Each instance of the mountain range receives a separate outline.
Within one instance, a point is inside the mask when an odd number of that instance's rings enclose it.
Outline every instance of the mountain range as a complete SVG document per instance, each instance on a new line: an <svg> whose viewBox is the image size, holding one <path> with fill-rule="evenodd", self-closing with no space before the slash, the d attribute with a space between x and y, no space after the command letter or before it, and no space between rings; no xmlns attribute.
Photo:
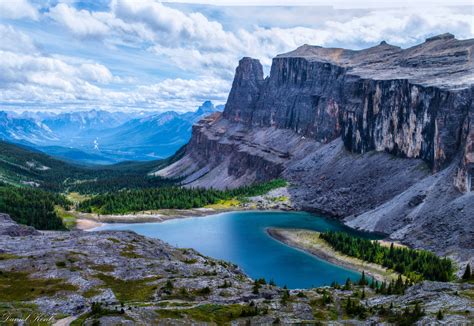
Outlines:
<svg viewBox="0 0 474 326"><path fill-rule="evenodd" d="M205 116L223 109L223 105L215 107L211 101L205 101L195 112L179 113L171 111L162 113L146 112L112 112L96 110L71 112L56 114L45 112L25 112L20 114L12 112L0 112L0 139L29 146L54 156L70 161L88 164L109 164L129 160L153 160L168 157L174 153L189 140L193 123Z"/></svg>

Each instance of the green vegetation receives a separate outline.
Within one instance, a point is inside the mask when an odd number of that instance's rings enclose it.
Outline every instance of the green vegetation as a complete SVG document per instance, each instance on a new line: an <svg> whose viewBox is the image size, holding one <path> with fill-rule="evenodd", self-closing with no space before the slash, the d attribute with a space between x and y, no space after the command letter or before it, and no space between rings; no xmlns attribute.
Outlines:
<svg viewBox="0 0 474 326"><path fill-rule="evenodd" d="M276 179L271 181L230 190L221 190L197 188L193 189L178 187L166 187L151 189L142 189L128 190L100 195L85 201L79 204L79 210L86 212L102 214L122 214L147 210L168 209L186 209L195 208L217 203L223 200L261 195L275 188L281 187L286 185L286 181L281 179Z"/></svg>
<svg viewBox="0 0 474 326"><path fill-rule="evenodd" d="M102 307L101 303L97 302L93 302L91 306L91 311L82 315L71 323L71 326L75 326L84 325L87 319L93 319L92 325L99 324L98 318L105 316L122 316L127 319L131 319L129 317L125 316L125 312L123 308L120 310L113 310L107 309Z"/></svg>
<svg viewBox="0 0 474 326"><path fill-rule="evenodd" d="M138 258L143 258L143 256L136 253L135 250L135 246L131 244L128 244L120 253L121 256L123 257L135 259Z"/></svg>
<svg viewBox="0 0 474 326"><path fill-rule="evenodd" d="M61 291L76 291L77 287L71 284L67 283L60 279L54 279L50 278L46 279L37 279L29 278L28 274L24 272L19 272L1 271L0 269L0 301L6 302L19 301L26 301L33 300L41 296L51 296Z"/></svg>
<svg viewBox="0 0 474 326"><path fill-rule="evenodd" d="M472 277L470 264L469 263L466 265L465 272L463 274L462 279L465 280L470 280Z"/></svg>
<svg viewBox="0 0 474 326"><path fill-rule="evenodd" d="M12 219L19 223L29 225L41 230L64 230L66 229L61 219L57 214L55 210L55 205L67 206L69 203L64 196L58 195L37 189L22 187L9 186L5 184L0 183L0 212L6 213L10 215Z"/></svg>
<svg viewBox="0 0 474 326"><path fill-rule="evenodd" d="M183 318L186 316L192 320L211 323L215 323L219 325L228 323L237 318L244 317L254 316L267 313L266 309L259 309L255 304L251 303L247 305L234 304L228 305L206 304L192 308L175 310L167 309L161 309L156 311L161 318Z"/></svg>
<svg viewBox="0 0 474 326"><path fill-rule="evenodd" d="M114 265L106 264L103 264L99 265L91 265L90 268L97 271L102 272L113 272L115 270L115 266Z"/></svg>
<svg viewBox="0 0 474 326"><path fill-rule="evenodd" d="M144 301L151 300L153 293L158 289L157 285L148 283L158 280L160 278L159 276L133 280L124 280L116 278L112 276L103 274L102 273L95 276L105 283L105 287L111 289L114 293L118 300L122 302L140 301Z"/></svg>
<svg viewBox="0 0 474 326"><path fill-rule="evenodd" d="M63 224L66 228L70 230L74 228L76 225L76 217L72 214L65 210L64 207L58 206L60 205L55 205L54 210L56 214L61 220Z"/></svg>
<svg viewBox="0 0 474 326"><path fill-rule="evenodd" d="M351 236L345 233L332 231L325 233L321 233L320 237L329 243L334 249L343 253L349 256L355 257L365 261L378 264L404 275L409 279L413 281L418 281L423 279L437 281L448 281L452 279L454 270L451 260L444 258L440 258L434 254L427 251L404 248L397 248L392 245L388 248L381 245L376 241Z"/></svg>
<svg viewBox="0 0 474 326"><path fill-rule="evenodd" d="M19 186L35 183L43 190L58 192L77 192L83 194L94 194L127 189L150 188L173 184L176 181L150 176L148 173L172 163L181 158L184 153L183 149L178 150L175 155L167 159L148 162L126 162L108 166L82 166L69 163L53 158L31 148L0 141L0 181Z"/></svg>
<svg viewBox="0 0 474 326"><path fill-rule="evenodd" d="M425 311L421 309L420 304L416 302L412 310L408 306L402 311L394 311L392 304L389 308L385 308L382 304L382 306L378 308L378 315L392 324L403 326L408 325L415 325L420 318L425 315Z"/></svg>
<svg viewBox="0 0 474 326"><path fill-rule="evenodd" d="M400 274L396 282L392 279L388 285L384 280L379 288L376 284L375 289L376 293L378 293L386 295L398 294L400 295L404 294L405 290L410 285L409 281L403 282L401 275Z"/></svg>
<svg viewBox="0 0 474 326"><path fill-rule="evenodd" d="M1 260L5 260L21 258L20 256L15 256L17 255L6 253L0 253L0 262Z"/></svg>

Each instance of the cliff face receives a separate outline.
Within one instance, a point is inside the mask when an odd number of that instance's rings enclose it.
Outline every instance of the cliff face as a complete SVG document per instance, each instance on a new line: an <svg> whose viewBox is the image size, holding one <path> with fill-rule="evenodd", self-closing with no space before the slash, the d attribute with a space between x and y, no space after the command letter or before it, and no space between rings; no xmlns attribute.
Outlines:
<svg viewBox="0 0 474 326"><path fill-rule="evenodd" d="M458 80L452 80L451 74L456 74L460 67L466 66L465 74L473 73L470 53L461 49L472 49L473 41L458 41L446 35L428 41L412 49L402 50L384 43L370 49L355 51L304 46L290 53L281 55L274 59L270 75L263 84L262 68L254 68L258 64L245 58L240 63L224 115L227 119L249 125L290 129L306 137L310 137L318 141L327 142L341 136L346 148L352 152L363 153L373 150L390 152L398 156L423 159L436 171L446 166L458 152L462 141L462 127L472 104L472 90L462 77ZM448 76L450 80L443 84L436 72ZM248 72L244 77L242 71Z"/></svg>
<svg viewBox="0 0 474 326"><path fill-rule="evenodd" d="M257 60L245 58L240 61L224 112L207 118L194 127L192 139L186 148L187 156L158 173L165 176L185 176L185 184L210 187L232 187L282 176L291 181L292 200L301 208L343 218L353 227L385 232L393 237L417 246L429 248L442 253L452 253L463 246L463 259L473 256L474 199L471 192L474 156L473 152L474 40L458 40L449 34L442 34L410 49L402 49L385 43L363 50L329 49L307 45L274 58L269 77L263 79L263 69ZM450 216L451 230L456 236L443 244L429 241L437 231L432 229L446 222L441 216ZM432 209L439 206L444 209L442 214ZM462 206L450 206L454 201Z"/></svg>

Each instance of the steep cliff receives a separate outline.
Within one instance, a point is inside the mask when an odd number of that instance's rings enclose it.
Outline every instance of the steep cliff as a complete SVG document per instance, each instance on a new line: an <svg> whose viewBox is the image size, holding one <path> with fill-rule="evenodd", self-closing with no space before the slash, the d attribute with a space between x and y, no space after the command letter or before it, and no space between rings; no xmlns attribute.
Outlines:
<svg viewBox="0 0 474 326"><path fill-rule="evenodd" d="M218 187L232 187L282 176L291 182L292 201L300 208L344 219L352 227L383 232L412 245L431 249L442 254L452 254L463 260L474 257L474 199L472 191L473 157L474 40L458 40L448 33L428 39L420 45L405 49L382 43L374 47L358 51L303 45L294 51L274 57L269 77L264 79L262 66L256 59L244 58L240 61L224 113L208 117L193 127L193 135L182 160L157 173L161 175L185 177L184 183L193 186ZM436 239L447 236L447 241Z"/></svg>

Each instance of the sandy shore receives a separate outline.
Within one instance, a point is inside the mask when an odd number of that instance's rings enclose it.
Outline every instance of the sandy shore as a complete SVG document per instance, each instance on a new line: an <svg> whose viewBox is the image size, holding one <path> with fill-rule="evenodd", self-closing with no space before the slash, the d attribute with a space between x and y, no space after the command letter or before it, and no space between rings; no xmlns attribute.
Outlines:
<svg viewBox="0 0 474 326"><path fill-rule="evenodd" d="M361 272L364 271L367 276L373 277L377 280L381 281L386 280L396 279L399 275L379 265L365 262L356 258L344 255L336 251L325 241L319 238L319 232L297 229L288 229L270 228L266 230L270 236L290 246L298 248L310 253L321 259L328 261L336 265Z"/></svg>
<svg viewBox="0 0 474 326"><path fill-rule="evenodd" d="M241 208L231 209L199 208L194 209L186 209L182 210L170 209L155 211L145 212L134 214L128 214L120 215L116 214L112 215L102 215L85 213L75 212L76 220L76 229L81 230L88 230L110 223L145 223L162 222L167 220L183 218L207 216L232 211L241 211L246 209L239 209Z"/></svg>

